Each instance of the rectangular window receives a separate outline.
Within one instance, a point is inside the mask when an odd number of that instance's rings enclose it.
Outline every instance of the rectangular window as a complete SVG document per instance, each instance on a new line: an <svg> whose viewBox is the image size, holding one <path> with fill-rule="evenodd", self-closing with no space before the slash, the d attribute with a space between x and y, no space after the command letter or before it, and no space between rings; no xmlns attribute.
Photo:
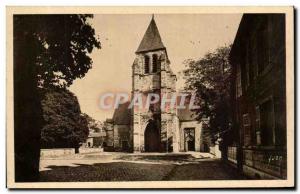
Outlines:
<svg viewBox="0 0 300 194"><path fill-rule="evenodd" d="M272 100L268 100L267 102L263 103L260 107L260 121L261 145L270 146L270 145L274 145L274 109Z"/></svg>
<svg viewBox="0 0 300 194"><path fill-rule="evenodd" d="M237 70L236 85L236 96L237 98L241 96L242 96L242 88L241 75L241 71L239 63L237 66Z"/></svg>
<svg viewBox="0 0 300 194"><path fill-rule="evenodd" d="M259 32L253 32L253 33L249 40L250 44L250 52L249 50L251 57L249 58L251 65L252 63L252 65L251 69L252 67L253 78L255 79L258 75L258 61L257 57L258 53L257 51L258 45L259 44L257 40L257 33Z"/></svg>
<svg viewBox="0 0 300 194"><path fill-rule="evenodd" d="M250 115L247 113L242 115L244 116L242 117L243 121L244 135L244 145L246 146L251 145L251 124Z"/></svg>
<svg viewBox="0 0 300 194"><path fill-rule="evenodd" d="M144 64L145 72L145 74L148 74L150 71L149 62L150 64L150 58L146 55L144 58L144 62L145 66Z"/></svg>
<svg viewBox="0 0 300 194"><path fill-rule="evenodd" d="M255 117L256 115L255 124L256 140L256 144L259 145L261 145L261 141L260 130L260 110L259 106L256 106L255 111Z"/></svg>
<svg viewBox="0 0 300 194"><path fill-rule="evenodd" d="M156 54L153 54L152 59L152 73L156 73L158 68L157 69L158 63L157 65L158 61L158 58Z"/></svg>
<svg viewBox="0 0 300 194"><path fill-rule="evenodd" d="M269 39L270 41L270 52L269 50L270 56L269 54L270 64L271 64L275 66L284 68L285 66L285 58L286 60L285 53L285 14L272 14L270 17Z"/></svg>
<svg viewBox="0 0 300 194"><path fill-rule="evenodd" d="M250 84L250 66L251 64L249 62L249 58L251 57L249 51L250 51L249 44L247 41L246 50L245 65L245 72L246 78L245 83L245 87L248 88Z"/></svg>
<svg viewBox="0 0 300 194"><path fill-rule="evenodd" d="M253 83L254 77L254 70L253 57L253 53L252 48L249 42L248 41L247 48L247 55L248 71L248 85L251 85Z"/></svg>
<svg viewBox="0 0 300 194"><path fill-rule="evenodd" d="M257 33L257 57L258 69L258 73L262 73L269 63L269 56L268 51L269 53L268 28L268 16L261 16L261 21L260 26Z"/></svg>

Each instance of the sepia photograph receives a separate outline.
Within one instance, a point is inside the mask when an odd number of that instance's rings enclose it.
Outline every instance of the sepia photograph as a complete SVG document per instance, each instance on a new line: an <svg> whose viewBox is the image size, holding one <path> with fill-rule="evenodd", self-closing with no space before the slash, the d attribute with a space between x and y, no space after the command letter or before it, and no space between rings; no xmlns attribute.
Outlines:
<svg viewBox="0 0 300 194"><path fill-rule="evenodd" d="M6 132L7 188L15 188L261 188L294 187L294 7L288 7L28 7L6 7L7 37L7 124Z"/></svg>

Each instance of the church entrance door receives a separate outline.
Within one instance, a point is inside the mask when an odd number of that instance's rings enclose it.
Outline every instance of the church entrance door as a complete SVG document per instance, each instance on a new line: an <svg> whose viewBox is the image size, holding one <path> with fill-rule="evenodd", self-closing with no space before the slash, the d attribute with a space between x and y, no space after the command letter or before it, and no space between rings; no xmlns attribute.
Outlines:
<svg viewBox="0 0 300 194"><path fill-rule="evenodd" d="M158 152L159 150L160 139L159 134L159 130L154 121L152 120L151 120L146 127L144 136L145 152Z"/></svg>
<svg viewBox="0 0 300 194"><path fill-rule="evenodd" d="M185 151L195 151L195 129L193 128L185 128L184 131L185 147Z"/></svg>
<svg viewBox="0 0 300 194"><path fill-rule="evenodd" d="M122 151L127 152L129 151L128 141L122 141Z"/></svg>
<svg viewBox="0 0 300 194"><path fill-rule="evenodd" d="M188 148L187 151L195 151L195 142L193 140L189 140L187 143L188 147L187 145Z"/></svg>

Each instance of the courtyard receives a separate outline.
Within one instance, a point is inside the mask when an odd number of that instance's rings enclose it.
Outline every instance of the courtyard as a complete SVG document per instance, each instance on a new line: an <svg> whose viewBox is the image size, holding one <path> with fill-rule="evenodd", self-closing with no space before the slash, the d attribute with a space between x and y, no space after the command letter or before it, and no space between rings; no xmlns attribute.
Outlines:
<svg viewBox="0 0 300 194"><path fill-rule="evenodd" d="M236 169L207 153L192 152L176 154L172 153L147 153L137 154L105 152L89 153L45 158L41 158L40 163L40 182L52 182L56 181L61 182L78 182L109 181L157 181L180 180L243 180L248 178L237 172Z"/></svg>

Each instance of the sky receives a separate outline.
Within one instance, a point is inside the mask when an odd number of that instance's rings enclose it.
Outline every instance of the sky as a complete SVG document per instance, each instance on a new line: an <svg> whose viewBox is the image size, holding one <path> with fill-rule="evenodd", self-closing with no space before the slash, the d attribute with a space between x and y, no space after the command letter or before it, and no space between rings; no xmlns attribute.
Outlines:
<svg viewBox="0 0 300 194"><path fill-rule="evenodd" d="M151 20L152 15L146 14L101 14L93 16L95 17L89 21L95 30L96 36L99 36L102 47L101 49L94 49L90 56L93 61L93 65L84 78L75 80L69 89L77 96L81 107L81 111L100 121L104 121L108 118L112 118L113 110L102 110L99 105L101 94L108 92L125 92L130 93L132 85L131 74L131 67L135 58L135 53ZM166 47L171 64L171 68L176 75L178 80L176 84L177 89L184 87L184 81L180 73L185 68L184 61L188 59L199 59L209 52L214 51L217 47L228 45L233 43L242 15L243 14L156 14L154 17L164 45Z"/></svg>

